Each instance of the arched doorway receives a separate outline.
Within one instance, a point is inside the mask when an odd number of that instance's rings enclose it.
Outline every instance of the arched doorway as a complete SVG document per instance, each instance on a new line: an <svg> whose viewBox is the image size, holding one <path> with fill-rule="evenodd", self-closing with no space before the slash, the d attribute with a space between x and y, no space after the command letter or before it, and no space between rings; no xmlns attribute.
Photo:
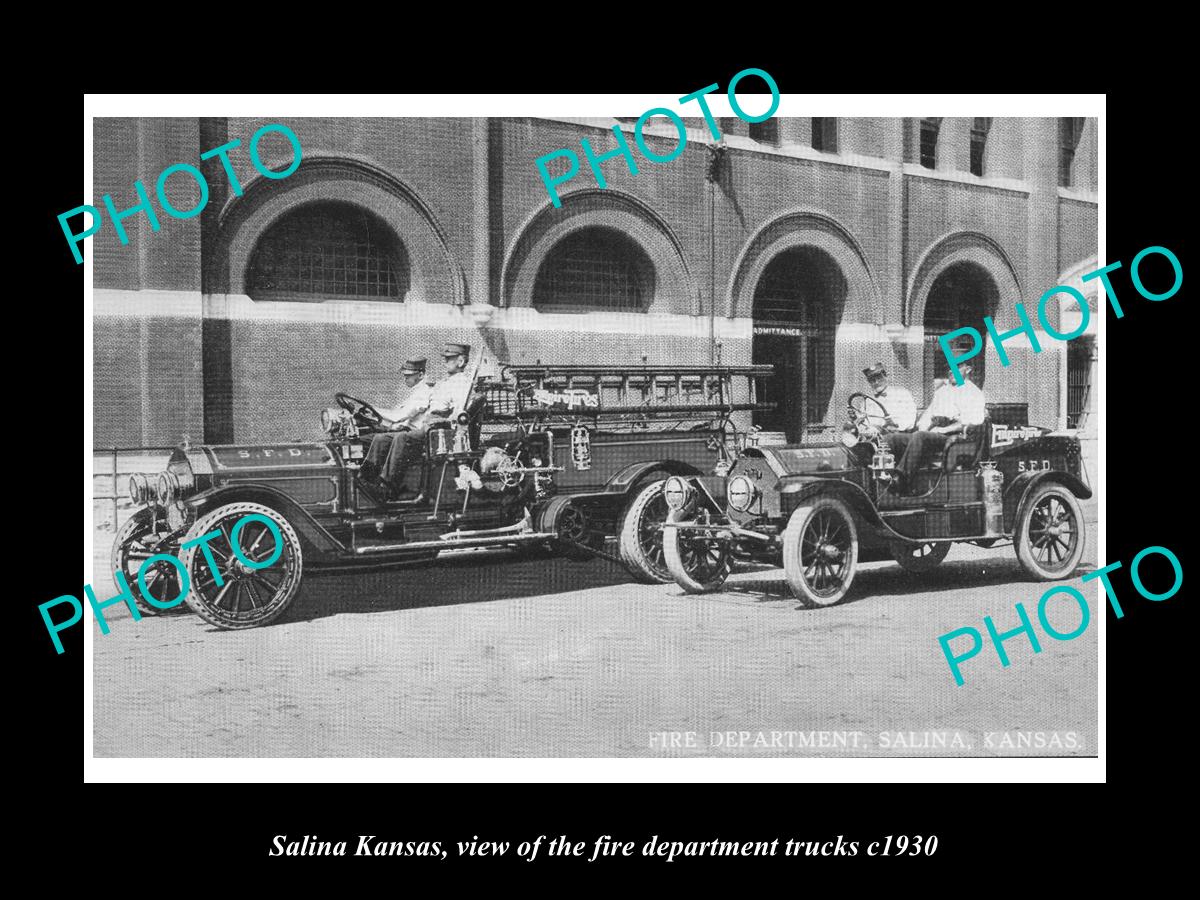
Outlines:
<svg viewBox="0 0 1200 900"><path fill-rule="evenodd" d="M982 319L986 316L994 316L999 294L995 283L985 268L973 262L961 261L947 266L933 281L925 307L924 324L924 406L932 399L934 379L950 379L949 365L938 339L951 331L968 326L975 328L984 339L984 347L973 360L971 379L982 388L985 378L988 335Z"/></svg>
<svg viewBox="0 0 1200 900"><path fill-rule="evenodd" d="M756 392L759 401L777 404L773 411L756 413L753 422L765 431L782 432L793 444L803 439L805 427L821 423L826 417L833 389L836 332L847 297L847 280L836 263L825 251L805 246L783 250L767 264L755 288L753 302L754 329L752 363L774 365L775 378L761 379Z"/></svg>

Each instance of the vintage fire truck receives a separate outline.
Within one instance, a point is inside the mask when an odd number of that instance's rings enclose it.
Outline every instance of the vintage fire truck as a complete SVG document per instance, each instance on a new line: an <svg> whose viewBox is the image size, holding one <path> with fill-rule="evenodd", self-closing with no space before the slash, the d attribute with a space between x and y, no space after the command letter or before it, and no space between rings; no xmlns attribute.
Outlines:
<svg viewBox="0 0 1200 900"><path fill-rule="evenodd" d="M1079 500L1091 497L1077 436L1012 421L999 421L992 408L983 424L949 440L904 492L897 489L896 462L884 429L889 413L879 400L857 392L848 399L848 428L843 441L745 447L725 475L671 476L664 485L664 499L671 511L664 526L663 557L676 582L690 594L718 590L739 560L781 566L795 598L808 607L831 606L847 597L859 562L892 558L908 571L922 573L937 567L955 541L988 546L1011 539L1020 565L1037 581L1071 577L1084 551L1085 523Z"/></svg>
<svg viewBox="0 0 1200 900"><path fill-rule="evenodd" d="M492 377L475 379L457 420L437 423L422 442L409 442L414 454L406 475L407 499L388 500L360 475L372 435L387 423L369 403L340 392L322 416L325 441L181 447L172 454L164 472L130 476L129 493L138 509L117 533L111 564L133 584L142 565L157 553L179 555L190 579L186 605L213 625L233 630L267 624L282 616L297 595L303 574L359 568L416 565L481 548L506 548L584 558L607 555L606 538L616 539L615 555L642 582L667 582L671 578L662 556L663 484L666 476L723 474L732 462L738 426L752 411L771 407L755 400L755 381L770 374L771 366L657 368L651 367L505 365ZM182 593L177 568L160 559L145 572L146 589L161 603ZM231 531L240 518L252 513L271 519L279 536L262 520L249 520L236 538L245 563L233 552ZM203 545L184 545L215 530L219 535ZM215 577L203 548L207 547L220 576ZM160 611L138 597L146 614ZM255 568L253 563L270 559L270 567Z"/></svg>

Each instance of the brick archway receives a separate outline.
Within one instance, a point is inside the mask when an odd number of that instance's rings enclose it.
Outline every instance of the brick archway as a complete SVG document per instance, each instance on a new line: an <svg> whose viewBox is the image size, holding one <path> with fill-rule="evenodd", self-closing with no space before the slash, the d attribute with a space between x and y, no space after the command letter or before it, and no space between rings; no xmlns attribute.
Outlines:
<svg viewBox="0 0 1200 900"><path fill-rule="evenodd" d="M1008 255L998 243L985 235L975 232L958 232L946 236L933 243L921 257L909 281L904 307L904 325L923 325L930 292L940 276L950 267L963 262L974 264L986 272L995 286L998 296L993 315L996 325L1010 327L1018 323L1015 312L1015 304L1022 299L1022 289L1014 266Z"/></svg>
<svg viewBox="0 0 1200 900"><path fill-rule="evenodd" d="M811 248L821 251L833 261L847 282L841 320L853 322L874 322L883 313L880 295L864 253L849 231L840 223L823 213L811 210L794 210L776 217L758 229L746 244L735 263L726 296L726 308L728 317L749 317L753 315L755 291L764 272L774 259L788 250Z"/></svg>
<svg viewBox="0 0 1200 900"><path fill-rule="evenodd" d="M632 239L648 256L653 266L655 292L645 312L694 315L700 312L699 290L677 237L661 217L640 200L614 190L585 189L563 195L561 207L555 208L548 202L530 217L519 230L504 259L501 274L501 296L503 305L510 307L532 307L537 273L555 246L562 240L585 229L597 226L616 230Z"/></svg>
<svg viewBox="0 0 1200 900"><path fill-rule="evenodd" d="M304 205L326 201L348 203L370 211L391 228L408 253L411 270L409 300L465 304L466 288L464 272L449 250L445 234L427 204L415 192L394 177L364 162L339 158L305 158L298 171L284 181L259 178L246 185L243 197L233 199L220 213L216 251L205 258L205 293L246 294L248 266L258 240L285 214Z"/></svg>

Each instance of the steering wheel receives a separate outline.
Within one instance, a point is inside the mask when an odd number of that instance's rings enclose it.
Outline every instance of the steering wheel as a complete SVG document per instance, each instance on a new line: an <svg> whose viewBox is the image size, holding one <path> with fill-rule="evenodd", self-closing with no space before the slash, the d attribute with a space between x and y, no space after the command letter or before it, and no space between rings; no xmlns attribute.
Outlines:
<svg viewBox="0 0 1200 900"><path fill-rule="evenodd" d="M383 421L382 415L370 404L342 392L334 394L334 399L340 407L370 425L380 425Z"/></svg>
<svg viewBox="0 0 1200 900"><path fill-rule="evenodd" d="M863 424L877 431L881 430L886 426L889 415L885 407L876 398L857 392L850 395L848 402L848 410L851 420L851 424L857 427ZM879 412L870 411L869 405L873 405Z"/></svg>

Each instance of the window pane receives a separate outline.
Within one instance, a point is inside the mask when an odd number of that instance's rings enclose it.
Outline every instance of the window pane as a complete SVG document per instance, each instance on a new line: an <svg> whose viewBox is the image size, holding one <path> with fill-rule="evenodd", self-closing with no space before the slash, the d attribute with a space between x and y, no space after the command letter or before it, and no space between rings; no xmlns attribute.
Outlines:
<svg viewBox="0 0 1200 900"><path fill-rule="evenodd" d="M837 127L837 119L831 117L817 118L812 118L812 147L818 151L834 153L838 152Z"/></svg>
<svg viewBox="0 0 1200 900"><path fill-rule="evenodd" d="M387 225L374 214L349 204L337 202L322 202L301 207L283 215L261 238L252 255L248 276L249 294L256 299L268 299L271 295L290 294L310 295L314 301L336 297L375 297L402 301L410 286L410 266L406 250Z"/></svg>
<svg viewBox="0 0 1200 900"><path fill-rule="evenodd" d="M971 132L970 155L970 172L978 176L983 176L983 165L984 151L992 120L991 118L974 118Z"/></svg>
<svg viewBox="0 0 1200 900"><path fill-rule="evenodd" d="M761 143L778 144L779 142L778 120L773 117L770 119L756 123L750 123L748 129L750 138Z"/></svg>
<svg viewBox="0 0 1200 900"><path fill-rule="evenodd" d="M936 150L941 118L927 118L920 119L920 164L924 167L932 169L936 168Z"/></svg>
<svg viewBox="0 0 1200 900"><path fill-rule="evenodd" d="M654 268L645 251L634 240L614 229L603 227L589 227L564 238L557 243L540 266L534 283L533 306L539 310L561 312L582 312L596 310L643 312L648 306L654 294Z"/></svg>
<svg viewBox="0 0 1200 900"><path fill-rule="evenodd" d="M1089 405L1092 342L1088 338L1068 342L1068 377L1067 428L1078 428L1081 420Z"/></svg>
<svg viewBox="0 0 1200 900"><path fill-rule="evenodd" d="M1078 143L1083 131L1085 119L1081 117L1059 117L1059 185L1066 187L1072 186L1071 170Z"/></svg>

